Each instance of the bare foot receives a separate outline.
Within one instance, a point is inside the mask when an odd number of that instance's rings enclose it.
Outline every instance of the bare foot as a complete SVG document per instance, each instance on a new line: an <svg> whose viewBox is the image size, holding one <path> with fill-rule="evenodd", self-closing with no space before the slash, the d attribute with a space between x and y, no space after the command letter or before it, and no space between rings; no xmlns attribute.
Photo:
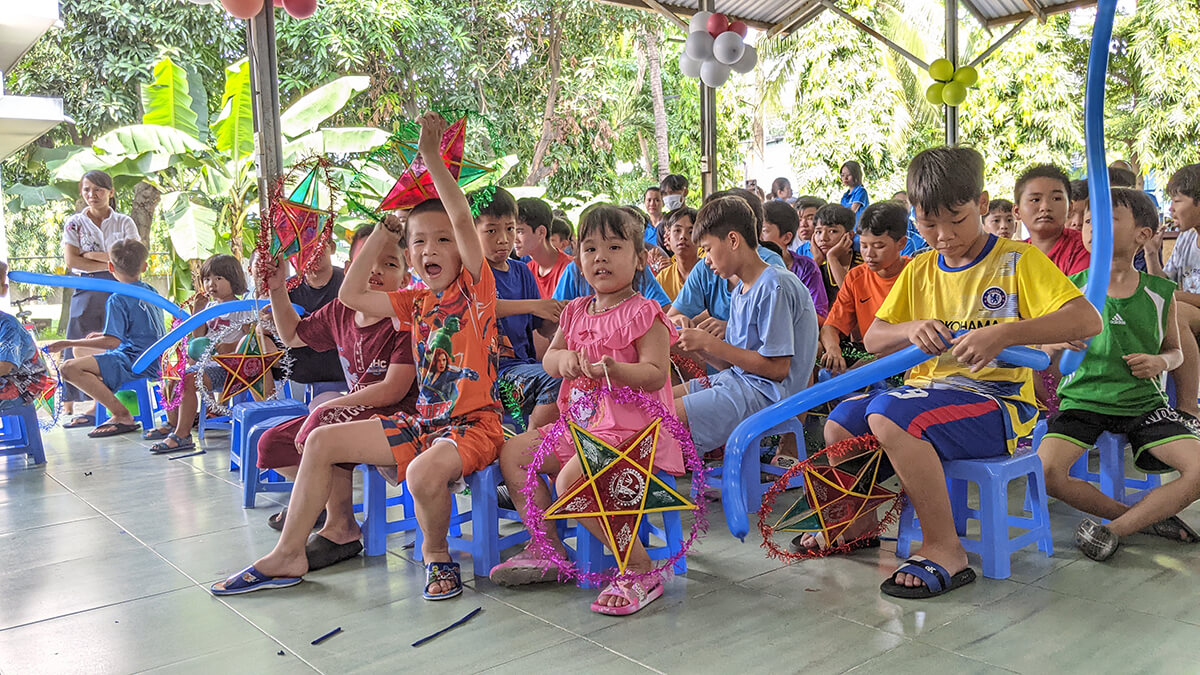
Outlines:
<svg viewBox="0 0 1200 675"><path fill-rule="evenodd" d="M616 595L602 595L597 599L596 604L603 606L614 607L622 607L627 606L632 603L623 597ZM650 562L635 567L632 563L627 567L627 572L631 572L637 574L647 572L654 568ZM632 582L625 581L621 581L617 584L632 593ZM653 579L649 579L641 582L644 587L653 586Z"/></svg>
<svg viewBox="0 0 1200 675"><path fill-rule="evenodd" d="M308 569L307 555L302 548L297 554L283 554L277 551L273 551L257 561L253 565L261 574L272 577L302 577L307 573Z"/></svg>
<svg viewBox="0 0 1200 675"><path fill-rule="evenodd" d="M869 514L864 514L847 528L841 535L844 541L849 542L877 529L879 521L877 515L873 512ZM821 548L815 535L807 533L801 536L799 544L802 550L816 550ZM827 543L827 547L838 545L833 543Z"/></svg>
<svg viewBox="0 0 1200 675"><path fill-rule="evenodd" d="M355 518L351 517L347 519L337 518L328 518L324 526L317 534L336 544L346 544L362 539L361 529Z"/></svg>
<svg viewBox="0 0 1200 675"><path fill-rule="evenodd" d="M920 550L914 553L910 558L923 558L939 564L947 570L952 576L967 568L968 563L965 551L960 545L952 548L940 549L929 546L923 546ZM925 584L922 580L910 574L896 574L894 580L899 585L910 587L918 587Z"/></svg>
<svg viewBox="0 0 1200 675"><path fill-rule="evenodd" d="M449 592L454 589L455 585L451 579L444 581L435 581L429 584L427 590L430 595L438 595ZM423 556L424 562L426 566L434 562L453 562L453 561L448 551L440 552L425 552Z"/></svg>

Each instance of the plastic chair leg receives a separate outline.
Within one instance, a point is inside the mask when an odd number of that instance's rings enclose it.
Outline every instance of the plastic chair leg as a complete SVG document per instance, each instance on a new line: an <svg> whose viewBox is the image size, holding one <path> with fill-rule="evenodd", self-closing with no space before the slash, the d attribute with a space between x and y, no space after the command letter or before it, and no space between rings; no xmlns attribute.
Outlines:
<svg viewBox="0 0 1200 675"><path fill-rule="evenodd" d="M34 465L41 465L46 463L43 442L41 436L41 430L37 418L36 408L30 404L19 408L17 414L23 426L23 435L26 440L25 453L33 459Z"/></svg>
<svg viewBox="0 0 1200 675"><path fill-rule="evenodd" d="M248 440L243 448L241 469L243 480L243 508L250 509L256 508L256 496L259 491L260 473L257 464L257 442L252 442Z"/></svg>
<svg viewBox="0 0 1200 675"><path fill-rule="evenodd" d="M1119 438L1109 434L1104 434L1097 442L1101 457L1100 466L1100 480L1102 492L1119 502L1125 503L1124 447L1122 442L1124 438Z"/></svg>
<svg viewBox="0 0 1200 675"><path fill-rule="evenodd" d="M1042 474L1031 472L1027 476L1027 499L1032 501L1030 512L1034 525L1041 533L1038 539L1038 549L1050 557L1054 555L1053 540L1050 528L1048 509L1048 499Z"/></svg>
<svg viewBox="0 0 1200 675"><path fill-rule="evenodd" d="M386 482L380 474L372 467L367 467L363 472L363 503L365 519L362 525L362 531L364 543L364 551L366 556L377 556L386 554L386 540L388 535Z"/></svg>
<svg viewBox="0 0 1200 675"><path fill-rule="evenodd" d="M495 487L498 483L497 468L492 465L478 472L470 478L472 506L471 516L472 524L472 552L474 572L477 577L486 577L499 562L498 499Z"/></svg>
<svg viewBox="0 0 1200 675"><path fill-rule="evenodd" d="M1008 531L1008 509L1007 485L1005 481L996 479L980 485L980 551L984 576L994 579L1007 579L1010 575L1010 554L1007 544L1009 540Z"/></svg>

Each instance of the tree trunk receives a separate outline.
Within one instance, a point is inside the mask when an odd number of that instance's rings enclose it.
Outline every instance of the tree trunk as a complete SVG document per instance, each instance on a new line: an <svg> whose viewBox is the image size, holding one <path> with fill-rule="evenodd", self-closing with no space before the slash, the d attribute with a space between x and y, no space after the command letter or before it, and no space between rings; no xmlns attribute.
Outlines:
<svg viewBox="0 0 1200 675"><path fill-rule="evenodd" d="M642 163L642 167L647 176L654 176L653 164L645 137L641 131L637 131L637 136L640 152L640 156Z"/></svg>
<svg viewBox="0 0 1200 675"><path fill-rule="evenodd" d="M658 46L658 36L652 32L648 32L643 35L649 70L649 76L652 96L658 169L658 177L660 181L670 173L670 162L668 149L669 143L666 112L662 85L660 52Z"/></svg>
<svg viewBox="0 0 1200 675"><path fill-rule="evenodd" d="M557 164L551 167L545 166L545 158L551 143L555 136L555 110L561 84L560 80L561 68L561 47L562 31L560 10L554 9L550 15L550 41L548 59L550 70L546 102L544 110L541 135L536 144L530 166L530 171L524 182L526 186L536 185L555 171Z"/></svg>
<svg viewBox="0 0 1200 675"><path fill-rule="evenodd" d="M157 189L145 180L135 185L133 198L129 214L136 224L141 239L149 248L150 242L151 228L156 208L160 200L161 196Z"/></svg>

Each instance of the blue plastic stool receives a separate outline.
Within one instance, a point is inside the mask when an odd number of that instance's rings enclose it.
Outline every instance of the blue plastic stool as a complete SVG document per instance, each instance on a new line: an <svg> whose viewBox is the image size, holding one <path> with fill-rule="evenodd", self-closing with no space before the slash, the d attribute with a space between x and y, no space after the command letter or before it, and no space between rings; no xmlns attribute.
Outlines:
<svg viewBox="0 0 1200 675"><path fill-rule="evenodd" d="M1011 554L1034 543L1049 557L1053 555L1053 544L1041 460L1033 451L1026 451L1017 455L977 460L956 460L943 462L956 528L963 546L967 551L981 555L984 577L1006 580L1010 575ZM897 557L909 558L912 542L921 539L919 522L911 505L906 503L900 518L897 540ZM1028 480L1027 497L1032 515L1011 516L1008 512L1008 483L1022 476ZM969 481L979 485L980 509L969 508L967 499ZM970 539L965 536L968 518L980 521L980 539ZM1010 526L1028 530L1012 539L1009 534Z"/></svg>
<svg viewBox="0 0 1200 675"><path fill-rule="evenodd" d="M157 398L153 394L153 389L158 385L144 378L131 381L119 387L117 391L134 391L137 397L139 412L135 419L140 423L144 431L149 431L157 427L156 418L160 417L165 420L165 411L159 411ZM95 407L95 416L96 426L103 424L109 417L107 409L97 401Z"/></svg>
<svg viewBox="0 0 1200 675"><path fill-rule="evenodd" d="M451 516L451 527L470 521L471 525L471 537L455 536L452 532L447 538L450 550L472 555L474 574L478 577L486 577L500 561L500 551L529 539L528 531L523 530L501 537L499 533L499 521L501 517L520 522L520 516L516 511L499 508L496 489L501 479L499 465L493 464L466 477L471 499L471 512ZM418 527L413 559L422 561L423 534Z"/></svg>
<svg viewBox="0 0 1200 675"><path fill-rule="evenodd" d="M682 511L666 511L658 514L649 514L644 517L639 528L639 536L649 555L652 560L666 560L681 550L683 544ZM580 523L576 522L574 526L575 549L568 548L580 570L584 572L599 572L609 568L615 568L617 564L614 556L605 552L605 544L595 537ZM686 557L681 557L673 566L674 574L685 574L687 570ZM676 487L675 479L671 475L655 472L656 476L672 489ZM661 515L663 523L662 527L655 526L649 520L649 515ZM666 542L659 546L650 546L651 534ZM592 586L585 583L584 587Z"/></svg>
<svg viewBox="0 0 1200 675"><path fill-rule="evenodd" d="M798 452L806 448L806 439L803 425L798 418L793 417L783 422L761 435L759 440L765 437L790 433L795 435ZM755 481L750 481L746 504L753 505L761 504L762 499L771 483L762 483ZM707 479L707 488L719 491L723 489L723 466L711 470ZM775 476L781 476L787 471L765 462L760 464L760 471ZM801 487L803 483L803 477L799 475L789 481L789 489Z"/></svg>
<svg viewBox="0 0 1200 675"><path fill-rule="evenodd" d="M241 462L243 482L243 508L256 508L256 497L259 492L290 492L294 484L272 469L260 470L257 466L258 453L257 448L259 440L266 431L282 423L295 419L297 415L285 415L261 420L248 428L242 448Z"/></svg>
<svg viewBox="0 0 1200 675"><path fill-rule="evenodd" d="M1144 479L1128 478L1125 471L1125 449L1127 441L1125 436L1105 432L1100 436L1095 446L1099 453L1099 473L1090 471L1088 464L1088 453L1084 453L1071 467L1069 472L1071 476L1086 481L1098 483L1102 492L1111 498L1127 505L1132 505L1141 499L1150 491L1161 486L1161 475L1148 473Z"/></svg>
<svg viewBox="0 0 1200 675"><path fill-rule="evenodd" d="M232 411L230 450L230 471L240 470L240 479L245 482L245 468L255 466L254 462L247 463L242 459L245 449L246 436L250 428L262 420L289 415L293 418L309 415L309 408L301 402L289 399L270 399L262 401L250 401L234 404ZM255 448L255 463L257 458L257 448Z"/></svg>
<svg viewBox="0 0 1200 675"><path fill-rule="evenodd" d="M360 464L357 468L363 473L363 502L354 506L355 513L364 513L364 518L360 523L363 535L364 552L366 556L384 555L387 551L385 542L389 534L418 529L412 498L404 482L400 483L401 495L387 496L388 483L373 465ZM452 520L449 534L456 537L461 536L461 526L453 520L458 515L456 500L452 504ZM397 505L403 506L403 514L400 519L389 521L387 517L387 509Z"/></svg>
<svg viewBox="0 0 1200 675"><path fill-rule="evenodd" d="M0 418L0 456L15 456L26 455L33 460L33 465L41 465L46 463L40 427L37 418L36 408L32 405L24 405L6 411Z"/></svg>

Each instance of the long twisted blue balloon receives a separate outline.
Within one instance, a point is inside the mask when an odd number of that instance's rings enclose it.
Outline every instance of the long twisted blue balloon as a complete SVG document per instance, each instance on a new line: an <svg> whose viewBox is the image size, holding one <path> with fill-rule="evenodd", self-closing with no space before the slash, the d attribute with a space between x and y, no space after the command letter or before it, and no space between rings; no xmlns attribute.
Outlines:
<svg viewBox="0 0 1200 675"><path fill-rule="evenodd" d="M8 273L8 277L11 282L101 292L129 296L146 302L162 309L180 319L185 319L188 315L184 310L152 290L113 280L91 277L43 274L17 270Z"/></svg>
<svg viewBox="0 0 1200 675"><path fill-rule="evenodd" d="M1111 188L1107 168L1104 134L1104 106L1106 75L1117 0L1099 0L1097 8L1090 49L1085 92L1085 144L1092 231L1091 256L1087 285L1084 292L1088 301L1103 315L1110 278L1113 249ZM1068 351L1064 353L1060 363L1060 370L1064 376L1073 373L1083 361L1086 351Z"/></svg>

